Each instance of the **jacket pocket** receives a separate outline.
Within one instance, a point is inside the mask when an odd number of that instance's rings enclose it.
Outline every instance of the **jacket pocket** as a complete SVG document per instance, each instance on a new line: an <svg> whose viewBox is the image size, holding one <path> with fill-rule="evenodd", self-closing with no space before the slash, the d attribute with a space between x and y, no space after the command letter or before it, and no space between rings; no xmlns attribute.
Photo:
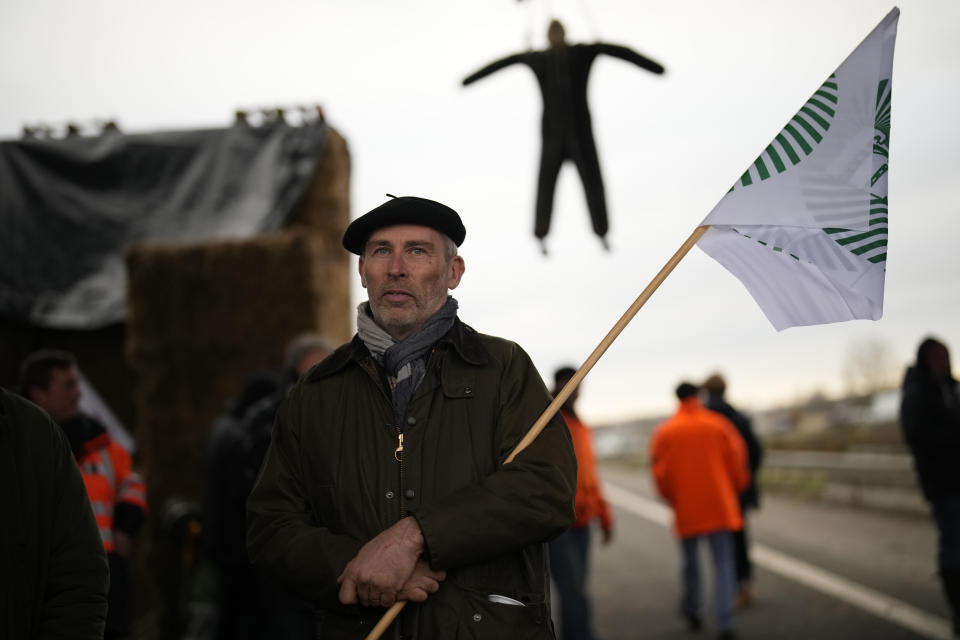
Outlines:
<svg viewBox="0 0 960 640"><path fill-rule="evenodd" d="M490 640L506 638L513 640L554 640L552 623L547 606L542 602L530 602L519 605L491 601L490 594L471 590L459 590L455 596L446 600L434 623L434 631L441 634L433 637L453 638L460 640Z"/></svg>
<svg viewBox="0 0 960 640"><path fill-rule="evenodd" d="M443 379L442 386L444 396L450 399L468 399L473 398L476 392L476 387L473 379L460 378L458 379L449 380Z"/></svg>

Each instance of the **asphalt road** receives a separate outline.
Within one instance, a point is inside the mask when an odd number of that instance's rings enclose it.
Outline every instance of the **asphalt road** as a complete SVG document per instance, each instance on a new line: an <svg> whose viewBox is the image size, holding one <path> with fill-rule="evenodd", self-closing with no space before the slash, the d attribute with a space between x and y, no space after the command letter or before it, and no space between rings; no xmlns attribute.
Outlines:
<svg viewBox="0 0 960 640"><path fill-rule="evenodd" d="M859 638L884 639L949 638L948 614L935 573L936 532L928 518L876 512L764 495L761 511L753 512L749 521L753 537L756 600L751 607L737 612L737 637L776 640L811 638L822 640ZM679 552L670 525L670 512L652 496L647 472L604 466L600 471L607 486L607 497L615 506L616 528L613 543L603 547L595 535L590 583L596 629L602 640L647 638L689 640L698 636L687 630L677 614L679 591ZM709 553L704 548L702 558L705 586L709 586ZM711 637L716 633L709 615L699 636ZM705 594L709 608L709 587Z"/></svg>

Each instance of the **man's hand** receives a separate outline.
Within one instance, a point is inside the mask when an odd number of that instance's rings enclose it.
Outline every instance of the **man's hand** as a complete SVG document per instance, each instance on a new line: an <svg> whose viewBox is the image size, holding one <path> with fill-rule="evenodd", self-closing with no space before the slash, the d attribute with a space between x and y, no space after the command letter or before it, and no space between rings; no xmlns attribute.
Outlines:
<svg viewBox="0 0 960 640"><path fill-rule="evenodd" d="M602 542L604 546L608 545L612 542L613 538L613 527L602 528Z"/></svg>
<svg viewBox="0 0 960 640"><path fill-rule="evenodd" d="M132 540L128 533L114 529L114 537L115 551L120 557L130 558L132 551Z"/></svg>
<svg viewBox="0 0 960 640"><path fill-rule="evenodd" d="M446 571L433 571L425 560L419 559L416 564L412 575L403 587L397 599L400 600L407 600L415 602L422 602L426 600L429 594L435 593L439 588L439 583L446 578Z"/></svg>
<svg viewBox="0 0 960 640"><path fill-rule="evenodd" d="M358 553L346 566L338 581L340 585L339 599L341 603L388 607L396 601L407 583L413 577L415 566L423 549L423 537L418 524L414 518L408 516L382 532L363 546ZM416 590L424 591L419 585Z"/></svg>

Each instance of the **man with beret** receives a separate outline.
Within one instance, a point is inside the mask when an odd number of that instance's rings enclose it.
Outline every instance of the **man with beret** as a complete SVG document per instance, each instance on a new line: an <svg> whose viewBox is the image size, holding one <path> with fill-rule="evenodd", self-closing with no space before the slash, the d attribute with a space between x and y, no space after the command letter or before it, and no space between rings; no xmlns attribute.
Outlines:
<svg viewBox="0 0 960 640"><path fill-rule="evenodd" d="M369 300L358 306L357 335L306 374L291 390L277 415L269 451L248 502L248 551L253 562L315 605L318 638L363 638L396 600L409 602L385 638L501 638L513 633L525 638L553 638L545 542L565 530L574 519L576 463L569 434L560 416L555 416L536 440L509 464L502 463L551 401L528 355L515 343L476 332L457 318L458 302L447 293L462 280L465 261L456 253L466 234L458 213L443 204L422 198L402 197L389 200L353 222L344 233L343 247L359 256L359 272Z"/></svg>

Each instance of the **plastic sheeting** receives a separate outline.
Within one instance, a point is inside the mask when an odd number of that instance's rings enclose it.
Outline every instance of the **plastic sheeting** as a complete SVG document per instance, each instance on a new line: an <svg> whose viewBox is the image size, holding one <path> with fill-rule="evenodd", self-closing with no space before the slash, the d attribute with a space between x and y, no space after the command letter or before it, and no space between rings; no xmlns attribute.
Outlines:
<svg viewBox="0 0 960 640"><path fill-rule="evenodd" d="M124 320L126 283L124 251L143 242L171 244L216 239L248 237L282 228L308 186L329 131L321 120L298 126L277 123L256 127L239 124L228 129L185 131L130 135L111 131L101 136L0 142L0 316L37 326L65 329L93 329Z"/></svg>

